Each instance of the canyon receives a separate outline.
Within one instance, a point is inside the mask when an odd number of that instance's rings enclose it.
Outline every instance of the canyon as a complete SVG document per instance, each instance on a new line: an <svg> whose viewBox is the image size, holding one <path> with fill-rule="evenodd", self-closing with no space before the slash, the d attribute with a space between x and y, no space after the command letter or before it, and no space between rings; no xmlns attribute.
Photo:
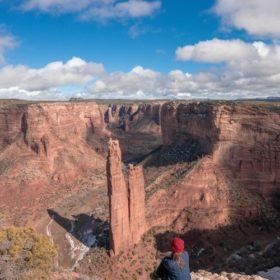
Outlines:
<svg viewBox="0 0 280 280"><path fill-rule="evenodd" d="M272 254L279 247L280 171L280 103L169 101L97 101L48 102L2 101L0 108L0 225L32 226L40 232L47 234L58 248L58 265L77 274L110 279L147 279L158 263L163 253L169 250L169 239L176 234L184 239L193 259L191 266L195 270L203 269L213 272L245 273L250 275L279 265L279 258ZM249 245L256 249L240 254L244 260L225 261L238 250ZM259 267L257 252L254 261L248 256L258 250L267 258L267 267ZM246 267L242 266L245 260L251 264ZM263 252L270 245L275 249Z"/></svg>

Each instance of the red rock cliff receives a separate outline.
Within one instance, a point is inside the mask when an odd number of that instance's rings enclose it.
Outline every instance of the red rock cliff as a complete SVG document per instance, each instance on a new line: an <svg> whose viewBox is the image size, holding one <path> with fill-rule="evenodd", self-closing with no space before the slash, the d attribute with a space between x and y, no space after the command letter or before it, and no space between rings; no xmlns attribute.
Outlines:
<svg viewBox="0 0 280 280"><path fill-rule="evenodd" d="M280 180L280 142L279 135L280 127L279 123L280 117L279 113L260 106L259 107L239 104L223 105L219 106L205 103L192 103L190 104L180 104L176 106L169 104L164 105L162 120L162 133L165 144L194 139L198 141L201 148L205 153L212 156L214 162L228 171L241 183L252 186L257 184L260 192L268 192L268 185L275 186Z"/></svg>
<svg viewBox="0 0 280 280"><path fill-rule="evenodd" d="M123 130L128 131L133 130L131 131L140 130L150 132L156 132L160 131L160 117L161 107L163 102L151 102L151 104L141 103L143 104L126 104L122 105L116 104L111 104L107 106L102 105L104 112L104 117L105 121L109 126L116 125L122 128Z"/></svg>
<svg viewBox="0 0 280 280"><path fill-rule="evenodd" d="M263 205L268 209L264 211L269 211L274 194L280 190L280 113L266 107L241 104L225 104L219 105L212 103L200 103L168 103L163 106L161 120L163 140L166 147L181 143L186 143L190 140L194 141L203 156L195 164L181 179L171 183L168 188L161 189L147 201L147 215L149 227L157 225L169 225L173 223L179 231L189 227L212 228L219 224L227 224L264 214ZM157 213L153 210L157 208Z"/></svg>
<svg viewBox="0 0 280 280"><path fill-rule="evenodd" d="M66 102L43 103L31 104L15 104L0 107L0 197L4 198L5 202L1 207L1 212L7 212L12 216L18 216L21 221L30 218L32 212L36 213L35 209L47 207L49 197L56 192L60 194L66 190L65 185L73 185L81 178L86 180L92 177L99 170L104 170L106 162L104 157L97 153L95 147L91 146L90 140L95 140L106 136L106 132L102 112L97 104L93 102L70 103Z"/></svg>
<svg viewBox="0 0 280 280"><path fill-rule="evenodd" d="M104 129L103 115L96 103L92 102L86 103L44 103L24 105L18 105L11 108L1 108L0 113L0 150L15 142L20 144L24 144L37 154L52 158L57 151L67 142L76 143L81 140L81 148L86 142L87 134L93 133L97 129Z"/></svg>

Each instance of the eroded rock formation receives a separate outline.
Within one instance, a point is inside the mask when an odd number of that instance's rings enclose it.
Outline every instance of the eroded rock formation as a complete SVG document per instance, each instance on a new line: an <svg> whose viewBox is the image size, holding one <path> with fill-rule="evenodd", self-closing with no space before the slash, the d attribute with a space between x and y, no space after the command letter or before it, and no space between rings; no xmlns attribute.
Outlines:
<svg viewBox="0 0 280 280"><path fill-rule="evenodd" d="M150 104L142 103L144 104L127 104L121 105L111 104L107 107L105 107L104 118L105 121L109 126L116 125L121 128L125 131L130 131L140 130L148 132L156 132L160 131L160 121L161 109L163 102L153 102ZM147 120L153 121L148 123Z"/></svg>
<svg viewBox="0 0 280 280"><path fill-rule="evenodd" d="M118 141L114 141L110 139L109 144L107 164L108 191L109 201L110 225L109 239L110 245L110 255L118 255L121 251L125 251L129 248L130 244L130 236L129 217L128 196L128 192L124 176L122 171L122 167L121 152Z"/></svg>
<svg viewBox="0 0 280 280"><path fill-rule="evenodd" d="M161 144L160 127L158 121L160 108L157 102L153 102L149 105L141 105L141 102L121 105L110 105L106 102L85 101L59 102L2 101L0 103L0 196L6 202L1 206L1 213L7 213L6 220L17 221L21 224L29 221L33 224L33 214L37 216L43 215L51 204L63 198L64 192L71 192L73 186L79 186L82 182L88 186L106 184L105 165L106 167L107 144L109 137L121 138L120 142L125 160L145 155ZM109 108L110 113L110 123L107 123L106 114ZM125 115L124 131L120 125ZM133 120L129 120L130 114L135 114ZM38 208L43 209L39 215ZM139 111L140 107L147 108Z"/></svg>
<svg viewBox="0 0 280 280"><path fill-rule="evenodd" d="M11 104L4 107L0 102L0 197L6 202L1 205L1 211L8 221L16 221L20 224L24 224L28 221L33 224L33 215L37 217L44 214L52 202L62 198L68 187L68 193L71 186L76 186L79 180L87 180L105 168L106 161L102 154L97 151L99 143L98 139L107 137L107 132L104 123L102 111L95 102L81 102L77 103L61 102L54 103L50 102L34 103L30 104L22 102L22 104Z"/></svg>
<svg viewBox="0 0 280 280"><path fill-rule="evenodd" d="M170 149L179 144L184 145L184 155L197 153L197 159L192 157L188 166L188 157L183 158L185 161L181 171L180 179L172 179L172 175L166 178L171 182L164 188L165 182L158 186L158 191L147 201L147 221L150 227L157 225L166 226L173 224L174 228L185 231L190 228L214 228L218 225L225 225L248 219L253 219L266 214L272 209L272 200L279 191L280 187L280 140L279 136L280 126L280 114L272 108L244 104L228 103L222 104L201 102L187 103L180 103L167 103L163 106L161 119L163 142L166 149ZM196 149L191 149L193 144ZM182 156L180 150L178 156ZM153 210L158 209L156 214Z"/></svg>
<svg viewBox="0 0 280 280"><path fill-rule="evenodd" d="M122 169L122 163L121 152L118 141L110 139L109 144L107 163L108 197L109 195L110 227L109 235L110 249L110 255L113 256L126 251L132 246L140 241L142 234L146 231L145 214L145 200L144 179L142 166L137 166L129 165L129 172L128 187L127 187Z"/></svg>
<svg viewBox="0 0 280 280"><path fill-rule="evenodd" d="M146 230L145 211L145 193L144 184L145 184L144 180L143 169L141 165L137 166L130 164L129 167L129 214L130 226L131 240L133 244L137 244Z"/></svg>

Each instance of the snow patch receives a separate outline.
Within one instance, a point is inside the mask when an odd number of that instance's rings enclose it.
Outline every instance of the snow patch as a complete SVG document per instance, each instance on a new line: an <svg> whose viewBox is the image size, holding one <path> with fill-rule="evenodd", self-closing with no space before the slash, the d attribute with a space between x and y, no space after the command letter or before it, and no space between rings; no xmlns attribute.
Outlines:
<svg viewBox="0 0 280 280"><path fill-rule="evenodd" d="M72 270L76 268L81 260L83 259L86 254L90 249L96 242L96 237L93 233L92 229L88 229L82 233L82 241L78 240L77 238L73 237L75 230L75 223L71 221L71 226L70 233L66 233L65 236L70 246L70 256L74 263L72 267Z"/></svg>

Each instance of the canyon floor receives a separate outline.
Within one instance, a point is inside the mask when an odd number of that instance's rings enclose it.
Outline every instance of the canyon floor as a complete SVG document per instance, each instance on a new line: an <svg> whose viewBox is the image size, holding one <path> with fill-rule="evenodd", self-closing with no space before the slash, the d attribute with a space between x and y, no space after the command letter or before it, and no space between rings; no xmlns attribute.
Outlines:
<svg viewBox="0 0 280 280"><path fill-rule="evenodd" d="M184 110L183 115L170 116L168 120L161 108L166 101L142 102L120 102L101 101L54 103L30 103L9 100L1 102L0 115L0 185L1 205L0 226L30 226L49 236L57 248L58 256L56 260L57 270L51 274L50 279L153 279L152 274L162 258L168 253L170 239L176 235L184 239L191 258L192 279L276 279L280 262L280 220L279 209L280 129L280 103L215 104L218 108L224 106L219 113L221 139L217 140L216 129L210 120L211 114L203 107L176 109L176 113ZM109 138L118 139L121 145L124 175L129 163L142 164L144 170L148 225L152 225L137 246L113 258L108 257L109 214L106 166L107 144ZM226 169L224 163L214 163L215 154L211 151L214 140L221 145L217 152L223 150L225 143L231 141L229 150L237 147L234 153L239 154L238 163ZM251 147L259 147L265 141L269 156L261 149L252 152L250 162L243 158L238 137L232 136L241 118L242 122L239 128L247 131L244 142L252 142ZM194 128L180 127L179 118L188 118ZM238 160L228 153L226 160L231 163ZM249 169L256 168L262 178L254 180L256 170ZM178 131L162 132L174 125ZM177 138L168 143L171 138L176 135ZM203 149L209 145L209 151Z"/></svg>

